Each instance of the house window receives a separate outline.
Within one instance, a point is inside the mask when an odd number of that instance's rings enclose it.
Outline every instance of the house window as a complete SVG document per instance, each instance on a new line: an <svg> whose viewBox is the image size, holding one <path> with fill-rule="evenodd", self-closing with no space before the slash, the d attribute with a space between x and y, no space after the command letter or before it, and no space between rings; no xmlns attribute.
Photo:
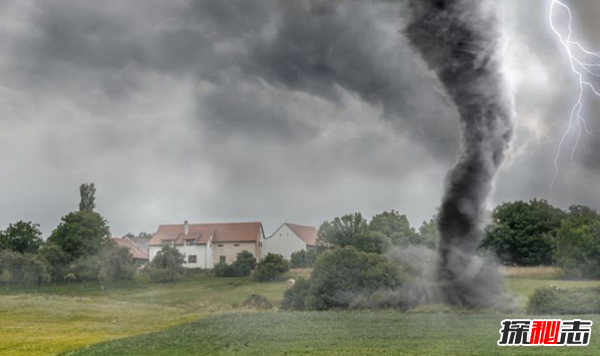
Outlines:
<svg viewBox="0 0 600 356"><path fill-rule="evenodd" d="M161 243L162 241L162 245L168 246L172 246L173 242L172 240L162 240Z"/></svg>
<svg viewBox="0 0 600 356"><path fill-rule="evenodd" d="M188 263L197 263L197 256L195 255L189 255L188 258Z"/></svg>
<svg viewBox="0 0 600 356"><path fill-rule="evenodd" d="M234 247L238 247L241 245L239 244L234 244Z"/></svg>
<svg viewBox="0 0 600 356"><path fill-rule="evenodd" d="M223 247L225 245L221 244L216 245L219 247Z"/></svg>
<svg viewBox="0 0 600 356"><path fill-rule="evenodd" d="M185 240L185 245L188 246L193 246L195 242L195 240L191 239L187 240Z"/></svg>
<svg viewBox="0 0 600 356"><path fill-rule="evenodd" d="M259 244L260 247L263 247L263 243L261 241Z"/></svg>
<svg viewBox="0 0 600 356"><path fill-rule="evenodd" d="M226 263L226 256L220 256L219 258L219 262L222 263Z"/></svg>

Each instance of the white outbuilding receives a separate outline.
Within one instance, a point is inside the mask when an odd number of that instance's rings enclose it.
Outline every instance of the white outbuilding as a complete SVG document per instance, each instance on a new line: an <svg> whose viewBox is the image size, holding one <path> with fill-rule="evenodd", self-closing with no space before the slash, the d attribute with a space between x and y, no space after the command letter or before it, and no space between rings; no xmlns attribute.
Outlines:
<svg viewBox="0 0 600 356"><path fill-rule="evenodd" d="M265 256L269 253L278 254L282 255L285 259L289 260L292 253L303 250L306 251L316 247L317 243L317 229L311 226L307 226L288 223L283 223L270 237L266 237L264 241L263 254Z"/></svg>

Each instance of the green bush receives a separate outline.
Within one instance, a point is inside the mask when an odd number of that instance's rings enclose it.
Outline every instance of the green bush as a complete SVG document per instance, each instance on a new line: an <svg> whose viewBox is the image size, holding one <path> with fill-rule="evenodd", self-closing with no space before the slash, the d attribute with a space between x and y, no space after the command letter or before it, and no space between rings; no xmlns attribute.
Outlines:
<svg viewBox="0 0 600 356"><path fill-rule="evenodd" d="M326 252L318 259L312 272L310 281L311 285L307 305L308 309L321 310L344 308L349 308L355 297L369 295L378 290L394 289L400 287L406 278L401 268L387 257L379 254L362 252L352 247L345 247L336 249Z"/></svg>
<svg viewBox="0 0 600 356"><path fill-rule="evenodd" d="M217 277L245 277L249 276L256 265L256 259L249 251L243 251L237 254L236 259L231 265L227 265L226 263L222 262L217 263L214 267L214 275Z"/></svg>
<svg viewBox="0 0 600 356"><path fill-rule="evenodd" d="M292 268L306 268L313 267L316 261L319 252L315 249L311 249L307 251L302 250L292 253L290 260Z"/></svg>
<svg viewBox="0 0 600 356"><path fill-rule="evenodd" d="M296 285L284 293L282 308L290 310L313 310L346 309L352 308L357 309L404 308L404 299L399 289L407 278L403 268L391 261L387 256L359 251L352 246L337 248L323 253L318 259L308 281L299 280Z"/></svg>
<svg viewBox="0 0 600 356"><path fill-rule="evenodd" d="M218 262L214 267L214 275L217 277L233 277L234 272L232 266L231 266L224 262Z"/></svg>
<svg viewBox="0 0 600 356"><path fill-rule="evenodd" d="M537 314L593 314L600 313L600 289L596 288L568 289L561 289L550 287L544 287L536 290L530 298L527 305L526 309L528 313Z"/></svg>
<svg viewBox="0 0 600 356"><path fill-rule="evenodd" d="M164 246L157 254L152 261L150 265L150 276L152 281L157 282L161 282L172 281L176 278L184 273L185 269L183 266L185 259L184 255L179 252L176 247ZM155 276L153 279L153 272Z"/></svg>
<svg viewBox="0 0 600 356"><path fill-rule="evenodd" d="M255 273L255 277L258 281L263 282L272 281L280 279L290 268L290 263L284 259L282 255L276 254L267 254L267 256L257 264Z"/></svg>
<svg viewBox="0 0 600 356"><path fill-rule="evenodd" d="M256 259L252 253L246 251L242 251L236 255L236 259L231 266L233 275L239 277L245 277L249 276L256 265Z"/></svg>
<svg viewBox="0 0 600 356"><path fill-rule="evenodd" d="M15 284L20 283L24 283L24 270L27 263L27 260L21 253L5 250L0 252L0 273L6 270L10 271L12 275L12 283Z"/></svg>
<svg viewBox="0 0 600 356"><path fill-rule="evenodd" d="M310 284L309 281L304 278L300 278L295 282L294 286L288 289L284 292L284 296L280 307L284 310L306 310L306 301L309 295Z"/></svg>

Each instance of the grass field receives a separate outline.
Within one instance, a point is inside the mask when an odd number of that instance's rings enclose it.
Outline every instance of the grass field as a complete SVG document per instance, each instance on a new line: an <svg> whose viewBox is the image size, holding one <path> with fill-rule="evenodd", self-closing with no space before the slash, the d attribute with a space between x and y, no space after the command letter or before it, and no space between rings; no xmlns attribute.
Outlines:
<svg viewBox="0 0 600 356"><path fill-rule="evenodd" d="M219 315L157 333L91 346L67 355L72 356L114 356L118 355L139 356L151 355L160 356L183 355L404 355L550 355L564 354L591 355L600 353L600 340L596 341L593 334L589 347L552 347L498 347L496 343L499 337L500 322L507 315L489 314L423 314L340 312L311 312L307 313L275 313ZM594 320L594 324L600 323L600 316L582 316Z"/></svg>
<svg viewBox="0 0 600 356"><path fill-rule="evenodd" d="M242 309L238 306L251 294L262 294L273 300L279 300L286 287L284 282L270 283L257 283L239 278L221 279L209 277L188 278L171 284L151 284L147 282L134 282L110 286L102 293L96 285L88 285L84 290L83 285L46 287L37 293L29 289L12 289L8 294L3 288L0 292L0 355L5 356L53 355L103 341L154 331L181 324L215 313Z"/></svg>
<svg viewBox="0 0 600 356"><path fill-rule="evenodd" d="M273 301L279 301L285 288L285 282L269 283L258 283L245 279L221 279L210 277L196 277L181 280L175 283L159 285L141 281L110 286L102 293L96 285L89 285L84 290L83 285L46 287L36 294L32 290L14 289L8 293L0 290L0 355L13 356L54 355L79 349L73 355L200 355L223 354L258 355L267 354L353 354L421 354L425 353L470 354L506 354L495 345L500 321L507 316L498 314L438 313L442 309L422 308L429 313L308 313L258 312L242 308L240 304L251 294L263 294ZM555 284L562 288L573 288L586 286L600 286L600 281L566 281L553 279L553 275L541 270L512 270L505 274L507 286L523 305L536 287ZM578 351L600 350L600 339L597 349L594 342ZM309 271L301 270L292 272L291 277L306 276ZM101 344L81 349L84 345ZM104 344L100 342L121 338Z"/></svg>

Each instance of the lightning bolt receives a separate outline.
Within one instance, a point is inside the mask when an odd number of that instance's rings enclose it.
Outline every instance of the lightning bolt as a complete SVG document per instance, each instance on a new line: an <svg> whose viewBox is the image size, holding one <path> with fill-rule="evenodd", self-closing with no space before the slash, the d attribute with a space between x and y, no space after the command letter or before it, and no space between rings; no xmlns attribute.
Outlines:
<svg viewBox="0 0 600 356"><path fill-rule="evenodd" d="M560 0L551 0L549 15L549 22L552 30L559 40L561 45L568 57L571 70L577 80L578 86L578 92L577 99L572 108L570 114L568 126L560 140L554 162L555 168L555 173L550 186L550 198L552 201L552 190L558 178L560 172L559 163L559 159L566 143L567 136L575 129L576 135L575 142L571 148L570 156L571 162L574 162L574 156L580 141L581 137L584 132L590 136L599 137L598 133L600 130L589 131L587 122L582 113L584 106L584 96L587 92L600 98L600 92L593 83L585 78L591 76L600 78L600 53L587 50L580 42L573 39L573 32L572 27L573 17L570 7ZM567 16L567 20L566 27L557 25L554 20L554 14L559 11L564 11Z"/></svg>

